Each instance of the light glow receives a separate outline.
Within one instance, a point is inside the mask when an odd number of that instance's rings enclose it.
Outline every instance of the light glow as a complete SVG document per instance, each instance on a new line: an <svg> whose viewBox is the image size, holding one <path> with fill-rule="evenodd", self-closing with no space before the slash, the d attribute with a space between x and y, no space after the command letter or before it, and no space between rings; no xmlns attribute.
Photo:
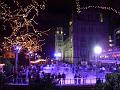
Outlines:
<svg viewBox="0 0 120 90"><path fill-rule="evenodd" d="M20 46L16 46L16 50L20 51L21 49L21 47Z"/></svg>
<svg viewBox="0 0 120 90"><path fill-rule="evenodd" d="M5 64L0 64L0 68L1 67L5 66Z"/></svg>
<svg viewBox="0 0 120 90"><path fill-rule="evenodd" d="M44 62L47 61L43 59L39 59L35 61L30 61L31 64L35 64L40 62Z"/></svg>
<svg viewBox="0 0 120 90"><path fill-rule="evenodd" d="M102 52L102 48L99 46L95 46L94 49L94 53L97 54L101 54Z"/></svg>
<svg viewBox="0 0 120 90"><path fill-rule="evenodd" d="M56 57L61 57L61 53L58 53L58 52L53 55Z"/></svg>

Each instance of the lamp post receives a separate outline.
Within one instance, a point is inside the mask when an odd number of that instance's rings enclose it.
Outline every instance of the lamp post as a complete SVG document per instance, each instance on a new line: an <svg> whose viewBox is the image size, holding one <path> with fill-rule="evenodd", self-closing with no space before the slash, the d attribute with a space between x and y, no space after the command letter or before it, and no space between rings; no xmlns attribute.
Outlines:
<svg viewBox="0 0 120 90"><path fill-rule="evenodd" d="M95 60L96 64L96 79L98 74L97 73L97 68L98 56L99 55L102 53L102 48L101 47L97 45L97 46L94 47Z"/></svg>
<svg viewBox="0 0 120 90"><path fill-rule="evenodd" d="M99 46L95 46L94 48L94 52L96 61L97 64L98 58L98 54L99 56L102 52L102 48Z"/></svg>
<svg viewBox="0 0 120 90"><path fill-rule="evenodd" d="M15 67L15 72L19 71L18 70L18 54L20 51L21 47L20 46L16 46L15 48L16 54Z"/></svg>

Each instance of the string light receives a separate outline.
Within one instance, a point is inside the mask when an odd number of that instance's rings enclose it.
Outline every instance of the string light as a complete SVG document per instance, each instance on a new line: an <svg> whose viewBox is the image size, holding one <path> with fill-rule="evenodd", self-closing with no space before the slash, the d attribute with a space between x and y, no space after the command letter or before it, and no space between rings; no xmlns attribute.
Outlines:
<svg viewBox="0 0 120 90"><path fill-rule="evenodd" d="M45 39L41 39L42 35L45 34L43 35L47 35L49 34L45 33L51 30L49 29L45 31L39 31L36 29L35 29L34 25L38 25L39 24L35 21L35 17L37 17L39 13L39 9L44 10L45 8L45 1L41 2L43 3L39 5L35 0L32 0L32 4L30 4L27 6L23 8L24 7L20 6L19 2L16 0L14 0L14 2L17 6L19 8L15 9L17 10L11 11L10 7L6 6L8 5L3 2L0 2L0 8L2 9L0 13L0 19L4 21L4 23L7 22L9 23L12 30L12 32L10 36L6 37L4 37L4 41L5 40L2 44L4 48L4 50L13 50L13 47L17 45L19 45L23 48L28 50L29 51L35 52L39 50L42 51L42 46L46 43L41 43L41 41L45 41ZM32 13L33 17L31 19L30 16ZM33 12L34 11L36 12Z"/></svg>
<svg viewBox="0 0 120 90"><path fill-rule="evenodd" d="M80 13L80 4L79 0L76 0L76 4L77 8L76 8L78 13Z"/></svg>
<svg viewBox="0 0 120 90"><path fill-rule="evenodd" d="M76 0L75 5L76 3L76 7L77 13L79 13L83 10L88 10L86 9L92 8L99 9L112 11L119 15L120 15L120 11L117 10L111 7L99 6L92 6L90 5L85 7L81 7L80 5L80 1L78 0Z"/></svg>
<svg viewBox="0 0 120 90"><path fill-rule="evenodd" d="M1 13L0 14L1 19L0 17L0 19L4 20L4 22L9 22L13 31L12 36L14 33L14 35L19 32L21 28L27 28L23 30L27 30L27 32L29 32L29 28L31 28L32 26L33 32L36 32L36 30L33 24L39 25L38 24L34 19L36 15L37 17L38 15L39 8L43 10L45 9L45 4L44 0L42 5L40 5L34 0L32 0L32 3L34 3L27 6L24 8L21 7L17 1L13 1L17 3L17 4L20 8L16 10L12 11L11 12L9 8L11 8L6 5L7 4L1 3L0 7L1 5L1 9L2 7L4 11ZM31 19L30 17L29 19L29 15L32 13L33 15L32 10L36 11ZM43 8L41 7L44 6Z"/></svg>
<svg viewBox="0 0 120 90"><path fill-rule="evenodd" d="M38 35L31 33L32 34L28 33L30 34L20 35L22 36L17 36L13 38L14 37L7 37L3 38L6 40L3 42L4 50L7 50L12 51L13 47L18 45L22 47L23 48L27 49L29 51L35 52L39 50L42 51L42 46L46 43L40 44L42 40L43 42L44 40L45 39L41 40L40 41L40 37Z"/></svg>

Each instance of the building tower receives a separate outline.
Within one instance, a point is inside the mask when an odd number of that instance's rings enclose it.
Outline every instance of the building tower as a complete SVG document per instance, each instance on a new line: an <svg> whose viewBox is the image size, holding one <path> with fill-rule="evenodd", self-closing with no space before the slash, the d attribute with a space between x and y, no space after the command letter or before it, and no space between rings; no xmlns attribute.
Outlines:
<svg viewBox="0 0 120 90"><path fill-rule="evenodd" d="M89 61L91 57L91 56L95 55L93 51L93 48L97 45L101 46L104 51L108 49L109 42L108 41L109 22L108 19L110 19L106 17L104 13L106 12L92 8L89 9L85 10L80 13L79 15L73 14L73 26L72 26L73 28L72 32L73 54L73 62L76 63L81 63L81 61Z"/></svg>
<svg viewBox="0 0 120 90"><path fill-rule="evenodd" d="M65 62L73 63L73 45L72 41L73 43L72 38L72 21L69 21L69 34L67 39L65 41L64 39L63 52L63 57Z"/></svg>
<svg viewBox="0 0 120 90"><path fill-rule="evenodd" d="M61 27L57 27L57 29L55 33L55 53L56 59L60 61L61 60L63 60L63 28Z"/></svg>

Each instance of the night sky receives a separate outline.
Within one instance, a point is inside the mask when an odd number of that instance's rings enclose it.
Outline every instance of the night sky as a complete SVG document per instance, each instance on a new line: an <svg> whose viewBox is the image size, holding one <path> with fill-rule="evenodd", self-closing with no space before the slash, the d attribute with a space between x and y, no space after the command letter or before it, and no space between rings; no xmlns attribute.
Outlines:
<svg viewBox="0 0 120 90"><path fill-rule="evenodd" d="M46 40L45 44L46 43L43 47L43 52L41 54L46 57L46 56L52 58L54 54L55 49L54 51L55 44L54 41L55 41L55 37L54 32L55 34L56 27L63 27L64 29L64 33L67 34L68 32L68 23L71 18L72 14L72 0L48 0L47 3L46 9L42 15L41 14L39 18L40 26L41 26L45 28L51 28L50 32L48 32L49 34L50 35L46 36Z"/></svg>
<svg viewBox="0 0 120 90"><path fill-rule="evenodd" d="M44 17L44 25L52 26L56 27L57 26L63 26L64 28L64 32L67 33L68 29L68 22L71 18L73 13L76 14L76 8L75 1L77 0L48 0L46 11ZM81 7L85 7L91 5L108 6L109 8L109 6L114 8L119 11L120 9L120 5L119 7L120 0L111 0L113 1L109 0L80 0L80 3ZM54 51L54 31L55 27L53 30L53 31L50 32L50 35L52 32L52 36L51 34L47 39L46 46L45 44L45 49L43 48L44 50L43 51L48 55L46 56L51 56L52 58ZM109 14L108 14L110 17L111 18L110 21L112 23L110 34L114 32L113 31L111 31L120 25L120 20L118 19L120 19L119 15L116 14L112 12L108 11ZM41 19L40 21L42 21Z"/></svg>
<svg viewBox="0 0 120 90"><path fill-rule="evenodd" d="M37 28L44 31L45 30L52 28L51 29L48 33L50 35L46 36L42 36L46 39L45 42L46 43L43 47L43 52L41 54L44 56L53 57L54 49L54 32L56 28L56 27L61 26L64 28L64 31L67 35L68 31L68 22L71 18L73 13L76 13L76 8L75 1L77 0L46 0L46 9L43 11L39 13L39 17L36 19L39 23L38 27ZM89 5L93 5L108 6L112 7L118 10L119 12L120 10L120 0L80 0L80 3L81 7L87 6ZM119 26L120 22L120 20L118 20L118 18L119 16L115 14L116 15L111 15L111 20L114 25L113 28L117 26L115 25ZM16 7L13 3L13 0L1 0L4 1L6 3L14 9ZM30 3L30 0L17 0L22 2L20 4L24 6ZM9 33L5 31L0 33L1 37L0 38L2 41L2 37L7 34L9 35ZM1 31L3 29L2 22L1 20L0 22L0 27ZM41 0L36 0L40 3ZM9 26L5 29L10 29Z"/></svg>

